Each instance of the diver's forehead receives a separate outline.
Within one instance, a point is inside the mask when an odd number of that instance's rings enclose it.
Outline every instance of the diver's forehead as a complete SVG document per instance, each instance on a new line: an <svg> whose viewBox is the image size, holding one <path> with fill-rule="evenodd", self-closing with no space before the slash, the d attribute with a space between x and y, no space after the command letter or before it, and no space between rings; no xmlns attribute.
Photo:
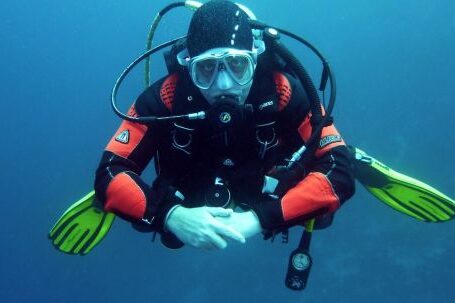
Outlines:
<svg viewBox="0 0 455 303"><path fill-rule="evenodd" d="M210 49L200 54L199 56L222 56L229 53L234 53L239 51L239 49L233 48L228 48L225 47L221 48L216 48Z"/></svg>

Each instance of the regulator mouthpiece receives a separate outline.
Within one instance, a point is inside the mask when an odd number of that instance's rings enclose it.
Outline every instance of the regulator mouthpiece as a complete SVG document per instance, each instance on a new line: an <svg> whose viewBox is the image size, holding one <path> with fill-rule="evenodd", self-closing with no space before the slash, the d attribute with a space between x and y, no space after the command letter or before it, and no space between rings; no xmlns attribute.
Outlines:
<svg viewBox="0 0 455 303"><path fill-rule="evenodd" d="M221 96L213 103L207 113L207 117L209 122L213 125L215 129L221 130L234 127L239 125L246 120L249 115L253 112L252 106L248 104L244 105L239 104L238 98L231 96Z"/></svg>

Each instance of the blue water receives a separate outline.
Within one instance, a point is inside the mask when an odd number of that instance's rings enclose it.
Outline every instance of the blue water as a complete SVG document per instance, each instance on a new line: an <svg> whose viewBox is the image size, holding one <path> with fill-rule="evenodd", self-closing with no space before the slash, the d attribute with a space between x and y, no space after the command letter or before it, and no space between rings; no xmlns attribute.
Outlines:
<svg viewBox="0 0 455 303"><path fill-rule="evenodd" d="M307 290L299 294L285 289L283 281L289 252L294 248L298 239L297 231L292 231L290 245L253 239L244 246L233 245L220 252L203 252L188 248L178 251L165 250L159 243L151 243L150 235L137 233L118 219L104 242L86 257L64 255L54 249L46 237L48 230L66 207L90 189L101 152L120 122L111 111L109 103L110 90L120 71L144 49L148 27L155 13L170 2L164 1L135 1L1 0L0 5L0 90L2 114L0 131L2 148L1 197L0 302L254 302L455 302L453 283L455 279L455 223L425 224L399 214L377 201L358 185L357 194L339 212L332 228L315 233L312 248L314 264ZM451 0L412 0L290 1L250 0L245 2L263 21L286 28L302 35L317 45L330 60L338 79L338 95L335 116L336 125L348 143L358 146L395 168L429 183L455 198L453 152L455 146L453 72L455 65L455 2ZM156 39L161 42L185 33L190 14L182 9L171 14L159 28ZM128 82L121 94L125 108L142 89L140 69ZM315 76L319 74L319 64L303 51L300 56ZM159 55L154 60L156 78L165 71Z"/></svg>

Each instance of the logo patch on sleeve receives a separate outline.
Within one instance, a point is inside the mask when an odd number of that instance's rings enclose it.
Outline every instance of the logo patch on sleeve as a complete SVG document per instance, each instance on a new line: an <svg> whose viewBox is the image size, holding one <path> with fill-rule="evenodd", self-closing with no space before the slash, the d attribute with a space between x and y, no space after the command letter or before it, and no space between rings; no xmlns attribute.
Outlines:
<svg viewBox="0 0 455 303"><path fill-rule="evenodd" d="M342 140L341 136L339 135L328 135L330 136L326 136L322 138L321 138L319 146L319 148L323 148L328 145L337 142L341 142Z"/></svg>
<svg viewBox="0 0 455 303"><path fill-rule="evenodd" d="M115 137L115 141L125 144L126 144L130 141L129 140L130 135L129 130L125 130L123 131Z"/></svg>

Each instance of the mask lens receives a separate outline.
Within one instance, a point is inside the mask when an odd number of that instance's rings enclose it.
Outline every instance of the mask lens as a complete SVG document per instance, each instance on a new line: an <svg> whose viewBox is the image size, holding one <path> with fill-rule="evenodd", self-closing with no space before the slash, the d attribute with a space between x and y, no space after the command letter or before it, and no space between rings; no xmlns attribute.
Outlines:
<svg viewBox="0 0 455 303"><path fill-rule="evenodd" d="M194 75L193 80L200 86L206 88L210 87L210 86L217 71L218 60L209 58L207 59L201 60L194 63L193 70Z"/></svg>
<svg viewBox="0 0 455 303"><path fill-rule="evenodd" d="M226 70L236 83L242 86L250 82L253 76L255 67L253 59L249 54L230 51L225 51L224 53L203 55L194 58L189 67L192 79L195 85L202 89L208 89L214 81L220 69L221 68Z"/></svg>
<svg viewBox="0 0 455 303"><path fill-rule="evenodd" d="M225 62L228 68L232 75L241 86L249 82L252 76L254 68L252 63L250 59L246 56L242 55L233 55L225 58Z"/></svg>

